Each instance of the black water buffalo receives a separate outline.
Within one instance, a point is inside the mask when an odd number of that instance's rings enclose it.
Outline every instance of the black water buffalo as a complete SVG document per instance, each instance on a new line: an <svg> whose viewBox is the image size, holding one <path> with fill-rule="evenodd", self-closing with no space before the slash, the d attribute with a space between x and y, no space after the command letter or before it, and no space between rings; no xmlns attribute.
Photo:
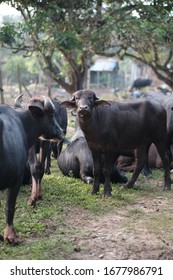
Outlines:
<svg viewBox="0 0 173 280"><path fill-rule="evenodd" d="M65 137L64 139L58 142L50 141L50 143L49 148L47 153L45 169L45 173L50 174L51 158L51 154L52 152L52 156L57 159L57 158L60 154L62 150L63 144L66 143L67 145L68 141ZM68 123L67 114L67 110L64 108L62 108L60 107L61 101L56 98L55 97L52 101L55 107L55 117L56 119L63 131L64 135L66 135L67 131L67 121Z"/></svg>
<svg viewBox="0 0 173 280"><path fill-rule="evenodd" d="M4 240L5 240L11 243L17 243L18 239L13 226L13 221L15 210L16 201L22 182L25 168L28 158L28 153L29 149L40 136L41 136L47 139L51 138L54 139L62 139L64 136L62 130L54 117L55 108L49 97L36 97L29 100L27 109L20 111L15 110L7 105L0 105L0 159L1 157L0 166L0 189L2 190L6 188L8 189L8 193L6 207L6 227L4 233Z"/></svg>
<svg viewBox="0 0 173 280"><path fill-rule="evenodd" d="M162 93L158 92L147 92L142 95L142 98L145 98L154 100L161 104L165 109L166 110L167 118L167 143L169 150L172 144L173 146L173 97L172 95L168 95L168 96ZM171 156L170 158L172 159Z"/></svg>
<svg viewBox="0 0 173 280"><path fill-rule="evenodd" d="M131 87L130 91L132 91L134 89L140 89L147 86L150 86L152 82L152 79L146 78L148 79L138 78L135 80L134 81Z"/></svg>
<svg viewBox="0 0 173 280"><path fill-rule="evenodd" d="M105 179L104 188L104 196L111 196L111 190L110 177L111 169L116 158L119 150L129 149L131 150L135 149L136 157L136 166L132 176L125 186L128 187L132 187L135 182L147 159L149 146L153 143L156 145L164 167L164 189L170 189L171 187L169 160L166 147L167 136L166 129L166 111L161 105L148 99L135 101L136 102L108 102L103 100L99 100L94 92L89 90L80 90L74 93L70 101L65 101L60 105L70 108L77 108L77 114L80 127L83 132L89 147L92 152L94 164L94 180L91 192L93 194L99 192L99 180L101 169L101 156L104 155L105 159L103 167L103 174Z"/></svg>
<svg viewBox="0 0 173 280"><path fill-rule="evenodd" d="M42 198L42 180L44 173L50 174L51 156L52 151L54 151L54 155L57 157L61 152L63 144L64 138L58 142L56 141L42 139L38 139L36 143L30 148L29 152L28 163L30 168L32 181L31 195L28 201L28 205L35 205L37 200L41 198ZM52 99L52 102L54 106L55 110L54 116L58 124L59 124L63 131L64 135L66 134L67 126L67 112L65 108L60 108L61 101L60 103L60 101L56 99Z"/></svg>
<svg viewBox="0 0 173 280"><path fill-rule="evenodd" d="M63 143L65 138L57 142L52 140L42 139L37 139L33 146L29 149L29 153L28 160L24 175L23 182L24 186L26 183L27 185L31 184L31 195L28 201L28 205L32 205L35 206L37 200L42 198L43 194L42 193L42 179L45 173L50 174L51 158L51 154L53 151L55 158L59 155L62 149ZM55 109L54 116L57 122L62 129L65 137L67 127L67 112L65 108L60 108L61 102L56 98L51 99ZM20 111L25 109L26 105L22 100L23 94L22 94L16 98L15 103L15 108Z"/></svg>
<svg viewBox="0 0 173 280"><path fill-rule="evenodd" d="M63 150L57 159L57 162L60 169L65 176L73 176L76 178L80 178L86 183L92 183L93 181L93 161L92 154L89 148L83 133L81 129L79 128L78 128L75 133L66 149ZM111 175L111 182L116 183L126 183L127 181L127 177L115 166L117 165L113 165ZM101 177L100 180L103 181L103 176L101 173Z"/></svg>
<svg viewBox="0 0 173 280"><path fill-rule="evenodd" d="M148 154L148 166L150 169L157 168L159 169L164 167L163 166L162 161L154 144L153 143L150 147ZM130 171L130 172L134 171L135 167L135 155L130 155L126 156L122 155L118 157L117 161L117 165L120 169L121 170L126 171ZM170 167L173 168L173 161L171 161L171 163ZM143 174L147 176L151 174L152 173L147 173L146 175L143 171ZM171 153L172 155L172 150Z"/></svg>

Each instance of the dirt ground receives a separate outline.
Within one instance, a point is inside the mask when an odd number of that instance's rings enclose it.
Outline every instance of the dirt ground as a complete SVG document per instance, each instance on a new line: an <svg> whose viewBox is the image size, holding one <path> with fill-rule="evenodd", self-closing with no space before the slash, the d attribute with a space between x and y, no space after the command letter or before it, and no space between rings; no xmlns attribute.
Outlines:
<svg viewBox="0 0 173 280"><path fill-rule="evenodd" d="M150 199L140 199L137 203L119 208L114 208L113 211L101 216L92 218L90 214L86 210L82 210L77 208L69 209L68 214L64 217L64 221L68 221L68 223L62 223L61 226L67 230L69 227L68 236L70 238L74 246L74 252L69 257L69 259L78 260L83 260L102 259L106 260L119 259L123 260L130 259L134 260L149 259L173 259L173 227L172 218L169 224L165 220L165 214L171 214L173 207L170 203L170 200L163 197L156 197L154 200ZM77 229L77 233L73 234L69 233L73 229ZM173 195L172 193L170 199L173 199ZM165 227L165 223L167 223L167 228Z"/></svg>

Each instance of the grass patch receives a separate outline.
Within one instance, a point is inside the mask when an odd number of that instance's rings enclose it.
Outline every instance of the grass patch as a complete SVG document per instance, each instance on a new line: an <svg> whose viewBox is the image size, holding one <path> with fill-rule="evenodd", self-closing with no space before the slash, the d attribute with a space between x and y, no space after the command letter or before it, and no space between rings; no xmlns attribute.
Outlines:
<svg viewBox="0 0 173 280"><path fill-rule="evenodd" d="M77 227L73 227L66 218L73 209L77 209L82 212L86 212L89 217L97 217L110 212L115 208L121 208L127 205L132 205L140 199L154 198L159 196L165 199L169 197L168 192L162 192L162 187L154 182L162 179L163 173L160 171L154 171L152 180L146 180L140 175L139 179L136 185L133 189L122 189L122 185L113 185L112 197L105 199L102 197L103 191L103 186L101 185L99 195L88 195L91 185L84 184L80 179L64 177L60 172L54 159L51 170L53 174L44 176L43 185L43 190L44 198L38 202L35 208L28 206L27 201L30 195L30 191L28 186L23 186L17 199L16 210L14 221L15 228L22 241L20 245L16 246L11 246L0 241L0 259L61 259L69 259L69 255L73 252L74 248L73 240L69 237L73 234L82 235L82 231L79 231ZM2 234L5 227L5 217L4 212L6 197L6 190L1 194L0 207L0 233ZM134 208L129 213L129 217L141 217L144 211ZM147 221L149 228L151 223L155 222L158 229L159 223L156 216ZM171 212L166 219L167 213L165 213L165 228L168 220L171 220Z"/></svg>

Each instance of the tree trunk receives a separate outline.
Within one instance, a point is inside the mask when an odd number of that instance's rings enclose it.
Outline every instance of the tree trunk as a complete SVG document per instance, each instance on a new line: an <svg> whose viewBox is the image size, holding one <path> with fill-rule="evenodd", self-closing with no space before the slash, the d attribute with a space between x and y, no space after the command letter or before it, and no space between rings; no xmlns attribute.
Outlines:
<svg viewBox="0 0 173 280"><path fill-rule="evenodd" d="M1 104L4 104L4 95L3 88L2 79L2 75L1 66L0 68L0 92L1 100Z"/></svg>
<svg viewBox="0 0 173 280"><path fill-rule="evenodd" d="M17 68L18 78L19 88L19 92L21 95L22 91L22 87L21 78L21 74L19 64Z"/></svg>

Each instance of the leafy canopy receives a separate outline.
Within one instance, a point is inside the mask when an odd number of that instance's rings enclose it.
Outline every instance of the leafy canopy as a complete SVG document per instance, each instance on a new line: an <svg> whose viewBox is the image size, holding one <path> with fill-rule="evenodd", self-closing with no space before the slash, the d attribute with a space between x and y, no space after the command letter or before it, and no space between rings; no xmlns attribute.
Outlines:
<svg viewBox="0 0 173 280"><path fill-rule="evenodd" d="M74 0L68 1L60 0L16 1L0 1L7 2L12 6L18 9L21 13L23 20L15 25L10 23L4 24L0 30L0 40L2 45L8 47L12 48L16 51L23 50L29 55L35 52L41 65L43 70L53 79L65 88L70 93L78 89L82 88L85 80L87 68L90 65L93 54L101 54L111 56L117 55L122 59L127 56L140 60L150 66L155 72L159 78L173 88L173 81L172 76L173 66L173 32L173 14L172 1L156 0L147 1L137 0L116 1L110 0ZM64 78L68 76L68 83Z"/></svg>

